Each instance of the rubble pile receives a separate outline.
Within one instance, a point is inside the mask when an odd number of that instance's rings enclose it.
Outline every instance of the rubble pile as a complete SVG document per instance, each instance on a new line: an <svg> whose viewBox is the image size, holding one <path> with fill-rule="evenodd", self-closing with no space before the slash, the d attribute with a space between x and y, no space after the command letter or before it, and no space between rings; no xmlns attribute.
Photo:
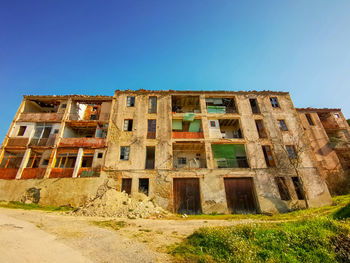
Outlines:
<svg viewBox="0 0 350 263"><path fill-rule="evenodd" d="M160 207L156 206L149 197L141 193L137 193L130 197L129 195L124 192L117 191L117 190L105 184L98 189L97 196L87 201L84 206L80 207L71 213L76 215L89 216L114 217L126 217L131 219L142 218L161 218L168 213Z"/></svg>

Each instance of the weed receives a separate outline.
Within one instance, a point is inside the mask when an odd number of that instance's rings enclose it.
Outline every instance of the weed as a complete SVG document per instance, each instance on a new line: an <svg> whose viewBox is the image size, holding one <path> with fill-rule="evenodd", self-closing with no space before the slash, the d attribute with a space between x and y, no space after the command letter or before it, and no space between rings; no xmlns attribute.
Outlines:
<svg viewBox="0 0 350 263"><path fill-rule="evenodd" d="M0 207L15 209L34 210L54 211L58 211L63 212L70 211L74 210L74 208L70 206L61 206L57 207L53 206L43 206L33 203L29 204L25 204L17 201L11 201L9 202L2 202L0 203Z"/></svg>
<svg viewBox="0 0 350 263"><path fill-rule="evenodd" d="M100 227L103 227L112 229L117 231L118 230L126 226L127 225L125 221L109 220L105 220L107 221L92 221L92 223Z"/></svg>

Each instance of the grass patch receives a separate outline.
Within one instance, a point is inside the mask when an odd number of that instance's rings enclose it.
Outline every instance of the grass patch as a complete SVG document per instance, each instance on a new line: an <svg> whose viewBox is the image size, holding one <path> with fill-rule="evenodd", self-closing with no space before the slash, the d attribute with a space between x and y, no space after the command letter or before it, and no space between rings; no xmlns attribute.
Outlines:
<svg viewBox="0 0 350 263"><path fill-rule="evenodd" d="M34 203L30 204L26 204L16 201L11 201L9 202L0 202L0 207L7 208L15 209L32 210L54 211L66 212L67 211L73 211L74 209L73 207L69 206L62 206L58 207L52 206L42 206Z"/></svg>
<svg viewBox="0 0 350 263"><path fill-rule="evenodd" d="M198 230L179 245L171 249L171 254L175 256L179 261L190 262L314 262L347 262L350 253L348 249L350 246L349 229L339 222L329 218L320 218L311 220L302 220L294 222L259 224L250 224L227 227L203 228Z"/></svg>
<svg viewBox="0 0 350 263"><path fill-rule="evenodd" d="M125 221L110 220L107 220L103 221L92 221L93 224L98 226L101 227L112 229L117 231L118 230L126 226L127 225Z"/></svg>
<svg viewBox="0 0 350 263"><path fill-rule="evenodd" d="M222 227L202 228L196 231L181 243L169 248L170 253L180 262L295 262L350 262L350 220L346 219L350 217L350 195L333 197L334 205L295 211L288 213L269 216L265 215L200 215L190 216L186 219L225 219L229 220L252 219L266 221L259 223L241 224L236 226Z"/></svg>

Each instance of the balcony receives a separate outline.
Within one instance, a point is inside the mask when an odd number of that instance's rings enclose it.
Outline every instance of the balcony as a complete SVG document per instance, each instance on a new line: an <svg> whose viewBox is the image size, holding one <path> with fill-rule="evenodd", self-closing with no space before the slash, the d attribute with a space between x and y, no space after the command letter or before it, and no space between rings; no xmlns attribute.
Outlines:
<svg viewBox="0 0 350 263"><path fill-rule="evenodd" d="M204 138L201 126L201 120L199 119L194 119L193 117L193 119L189 121L185 121L180 119L173 119L172 122L172 138L177 139L199 139Z"/></svg>
<svg viewBox="0 0 350 263"><path fill-rule="evenodd" d="M249 165L245 150L245 145L241 144L212 144L212 148L214 159L216 169L217 168L249 168Z"/></svg>
<svg viewBox="0 0 350 263"><path fill-rule="evenodd" d="M24 137L19 138L15 137L11 137L11 139L10 137L7 143L7 147L26 147L29 141L29 138L22 138Z"/></svg>
<svg viewBox="0 0 350 263"><path fill-rule="evenodd" d="M44 178L45 172L46 172L46 168L24 168L23 173L22 171L21 179L40 179Z"/></svg>
<svg viewBox="0 0 350 263"><path fill-rule="evenodd" d="M85 147L98 148L102 148L106 146L106 142L105 138L62 138L59 144L59 147Z"/></svg>
<svg viewBox="0 0 350 263"><path fill-rule="evenodd" d="M206 162L206 157L204 144L200 143L193 142L189 143L174 143L173 146L173 168L176 169L194 169L205 168L207 167Z"/></svg>
<svg viewBox="0 0 350 263"><path fill-rule="evenodd" d="M51 134L49 138L39 138L41 139L36 138L32 138L30 142L29 146L53 146L55 142L56 138L56 134Z"/></svg>
<svg viewBox="0 0 350 263"><path fill-rule="evenodd" d="M243 137L242 132L240 126L239 119L221 119L217 120L209 120L209 136L210 138L219 139L242 139Z"/></svg>
<svg viewBox="0 0 350 263"><path fill-rule="evenodd" d="M19 121L24 122L61 122L63 115L64 114L56 113L22 113L20 116Z"/></svg>
<svg viewBox="0 0 350 263"><path fill-rule="evenodd" d="M72 104L71 111L69 116L69 120L76 121L83 121L88 122L95 121L106 122L109 120L111 105L111 101L103 101L105 102L97 101L91 101L87 102L81 101L76 101Z"/></svg>
<svg viewBox="0 0 350 263"><path fill-rule="evenodd" d="M207 112L209 114L219 114L234 113L238 113L234 98L206 98L206 102Z"/></svg>
<svg viewBox="0 0 350 263"><path fill-rule="evenodd" d="M16 177L16 173L17 175L18 168L0 168L0 179L15 179Z"/></svg>
<svg viewBox="0 0 350 263"><path fill-rule="evenodd" d="M73 175L74 168L52 168L50 175L50 178L71 178Z"/></svg>
<svg viewBox="0 0 350 263"><path fill-rule="evenodd" d="M199 96L172 96L172 112L175 113L199 113L201 112Z"/></svg>

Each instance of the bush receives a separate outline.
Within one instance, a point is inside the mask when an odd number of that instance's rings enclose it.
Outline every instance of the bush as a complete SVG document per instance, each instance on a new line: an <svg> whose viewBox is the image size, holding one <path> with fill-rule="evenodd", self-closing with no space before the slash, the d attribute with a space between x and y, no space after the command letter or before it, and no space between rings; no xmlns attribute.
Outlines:
<svg viewBox="0 0 350 263"><path fill-rule="evenodd" d="M350 217L350 203L345 206L346 207L341 208L334 213L333 216L334 219L341 219L339 220L345 219Z"/></svg>

